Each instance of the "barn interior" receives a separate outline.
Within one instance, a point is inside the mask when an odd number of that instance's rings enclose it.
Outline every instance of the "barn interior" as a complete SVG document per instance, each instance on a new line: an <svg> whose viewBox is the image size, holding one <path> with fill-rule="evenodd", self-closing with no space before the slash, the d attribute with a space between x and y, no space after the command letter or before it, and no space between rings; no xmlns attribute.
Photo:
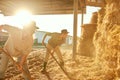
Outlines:
<svg viewBox="0 0 120 80"><path fill-rule="evenodd" d="M118 0L0 0L0 13L4 14L6 16L10 16L14 15L16 11L20 8L26 8L31 11L33 15L44 15L53 14L51 15L60 14L72 14L74 15L73 26L73 43L72 48L67 47L63 47L61 48L63 55L63 56L65 63L65 67L64 65L65 73L61 68L51 56L47 67L49 73L49 77L41 73L41 71L43 60L45 54L45 50L44 48L38 49L40 48L33 48L33 49L28 57L28 64L31 75L32 76L34 80L119 80L120 78L120 26L120 8L119 10L120 5L120 1ZM8 66L8 68L5 75L6 80L24 80L21 73L17 70L12 62L10 62ZM88 24L84 24L83 22L84 18L84 14L86 14L86 6L89 6L100 7L99 11L93 13L92 16L91 20ZM77 38L77 34L78 14L81 14L82 18L81 19L81 33L79 41Z"/></svg>

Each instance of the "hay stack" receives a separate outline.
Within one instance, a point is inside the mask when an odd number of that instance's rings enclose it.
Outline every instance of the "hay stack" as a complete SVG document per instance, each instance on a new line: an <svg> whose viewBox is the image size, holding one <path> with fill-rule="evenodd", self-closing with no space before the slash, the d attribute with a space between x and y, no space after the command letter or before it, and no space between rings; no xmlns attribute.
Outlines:
<svg viewBox="0 0 120 80"><path fill-rule="evenodd" d="M98 23L97 21L98 27L101 23L102 25L104 14L105 16L105 8L101 8L98 12Z"/></svg>
<svg viewBox="0 0 120 80"><path fill-rule="evenodd" d="M93 43L93 36L96 30L96 28L97 24L84 24L82 27L82 33L80 38L78 51L80 55L85 56L89 56L90 57L94 56L94 51L95 49Z"/></svg>
<svg viewBox="0 0 120 80"><path fill-rule="evenodd" d="M99 52L98 54L98 50L97 49L98 49L98 46L100 46L100 44L97 43L99 42L99 39L101 37L101 33L102 31L101 31L102 29L101 28L102 28L103 19L105 15L105 8L102 8L98 11L98 22L97 22L97 31L95 33L94 37L93 37L93 42L95 47L95 50L97 50L96 53L97 56L96 56L96 62L100 60L97 60L97 59L99 59L100 56L101 56L101 53ZM100 53L100 54L99 54Z"/></svg>
<svg viewBox="0 0 120 80"><path fill-rule="evenodd" d="M86 56L91 57L95 56L95 48L93 44L93 36L96 31L97 23L98 16L97 12L94 12L92 15L92 17L90 23L91 24L86 24L82 25L82 31L79 42L78 49L78 53L83 56Z"/></svg>
<svg viewBox="0 0 120 80"><path fill-rule="evenodd" d="M106 74L105 76L107 80L114 80L117 75L118 77L118 73L120 73L119 68L120 70L120 0L106 0L107 5L106 6L106 11L104 17L101 19L104 19L100 22L103 22L98 24L97 32L95 33L99 33L99 38L98 35L95 35L94 42L95 40L94 44L96 45L97 59L101 64L103 69L105 70L105 74ZM112 75L114 76L109 77L109 75L113 74Z"/></svg>
<svg viewBox="0 0 120 80"><path fill-rule="evenodd" d="M92 15L92 17L90 23L92 24L93 23L97 23L98 15L97 11L96 13L95 11Z"/></svg>

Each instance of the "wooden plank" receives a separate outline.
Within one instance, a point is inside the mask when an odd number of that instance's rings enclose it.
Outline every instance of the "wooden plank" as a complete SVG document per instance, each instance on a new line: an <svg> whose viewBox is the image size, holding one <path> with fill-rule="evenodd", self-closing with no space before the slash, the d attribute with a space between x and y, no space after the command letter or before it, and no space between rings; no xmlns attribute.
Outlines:
<svg viewBox="0 0 120 80"><path fill-rule="evenodd" d="M93 0L95 1L91 0L86 0L86 5L89 6L102 7L105 5L104 1L102 0Z"/></svg>

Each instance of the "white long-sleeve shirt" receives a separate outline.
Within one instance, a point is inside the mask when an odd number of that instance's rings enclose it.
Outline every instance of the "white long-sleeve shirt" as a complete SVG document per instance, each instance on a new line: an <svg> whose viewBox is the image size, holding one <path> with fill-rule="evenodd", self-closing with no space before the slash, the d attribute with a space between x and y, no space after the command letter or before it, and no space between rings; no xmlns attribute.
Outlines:
<svg viewBox="0 0 120 80"><path fill-rule="evenodd" d="M7 31L9 34L8 40L6 42L4 48L10 55L14 57L18 56L22 54L22 55L24 54L28 55L26 54L29 54L32 49L33 41L33 36L32 36L30 32L29 34L29 30L25 30L27 31L14 27L10 27L12 26L5 25L4 27L3 25L3 29Z"/></svg>

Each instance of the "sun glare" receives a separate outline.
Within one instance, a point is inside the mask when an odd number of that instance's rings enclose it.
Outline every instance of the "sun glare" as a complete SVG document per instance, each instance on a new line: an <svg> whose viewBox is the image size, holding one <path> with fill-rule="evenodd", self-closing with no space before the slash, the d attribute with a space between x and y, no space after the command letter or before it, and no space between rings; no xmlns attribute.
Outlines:
<svg viewBox="0 0 120 80"><path fill-rule="evenodd" d="M22 25L21 26L20 28L22 28L23 25L27 23L33 19L33 15L27 10L19 10L21 11L17 11L15 16L16 20L16 24Z"/></svg>

